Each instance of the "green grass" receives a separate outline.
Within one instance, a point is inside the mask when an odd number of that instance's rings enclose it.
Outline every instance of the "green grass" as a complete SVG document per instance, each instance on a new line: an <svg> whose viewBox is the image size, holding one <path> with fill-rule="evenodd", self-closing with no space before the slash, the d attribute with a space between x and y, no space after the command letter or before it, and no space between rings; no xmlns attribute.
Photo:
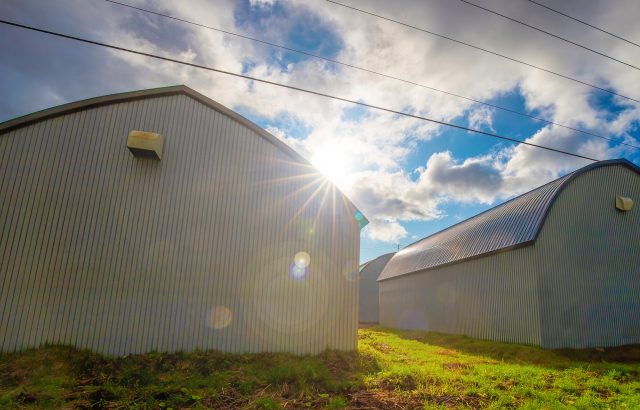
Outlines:
<svg viewBox="0 0 640 410"><path fill-rule="evenodd" d="M60 346L50 346L18 353L0 355L0 408L120 408L135 409L158 408L273 409L418 408L582 408L587 409L640 408L640 346L605 350L551 351L528 346L490 342L455 336L416 332L401 332L378 328L359 330L359 353L326 352L314 357L283 354L234 355L210 352L164 354L152 353L121 358L109 358L86 351Z"/></svg>

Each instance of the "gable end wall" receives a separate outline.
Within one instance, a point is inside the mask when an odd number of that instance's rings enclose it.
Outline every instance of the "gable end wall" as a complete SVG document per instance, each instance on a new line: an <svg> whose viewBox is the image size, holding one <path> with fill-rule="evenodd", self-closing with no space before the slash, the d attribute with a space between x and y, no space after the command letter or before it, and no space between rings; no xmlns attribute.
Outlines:
<svg viewBox="0 0 640 410"><path fill-rule="evenodd" d="M357 346L357 283L353 281L358 269L359 229L347 200L315 171L238 121L186 95L176 94L99 106L43 120L0 134L0 337L0 351L13 351L48 343L71 345L113 355L157 351L212 349L235 352L284 351L305 354L327 349L354 350ZM161 133L166 139L161 162L133 158L126 146L128 132L134 129ZM295 253L305 251L312 257L308 273L302 278L293 278L290 269Z"/></svg>
<svg viewBox="0 0 640 410"><path fill-rule="evenodd" d="M540 265L538 281L539 285L542 346L549 348L580 348L640 343L640 174L620 165L597 168L589 171L572 181L557 198L538 237L535 247L539 255ZM615 195L631 197L636 204L630 212L620 212L614 207Z"/></svg>

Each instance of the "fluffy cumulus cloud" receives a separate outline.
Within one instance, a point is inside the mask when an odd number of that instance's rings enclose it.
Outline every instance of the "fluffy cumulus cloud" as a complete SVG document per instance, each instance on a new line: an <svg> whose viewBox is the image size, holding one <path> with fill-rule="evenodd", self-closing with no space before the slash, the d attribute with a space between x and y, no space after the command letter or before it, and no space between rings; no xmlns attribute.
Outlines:
<svg viewBox="0 0 640 410"><path fill-rule="evenodd" d="M581 129L638 145L640 104L434 36L326 2L302 0L193 0L178 2L166 0L128 0L129 4L305 51L388 75L381 76L154 15L99 0L63 0L53 3L34 0L4 0L0 6L2 18L176 58L426 117L516 138L597 159L620 157L638 159L635 149L572 130ZM590 161L521 145L470 138L470 133L451 131L441 125L320 97L110 50L106 50L0 26L0 85L4 97L0 101L0 120L66 102L115 92L184 83L255 120L306 157L328 176L362 209L372 223L363 233L372 241L393 242L414 236L407 223L445 218L450 204L493 204L585 165ZM345 0L348 4L486 48L630 97L640 97L636 70L556 40L460 2L436 0L402 2ZM629 62L640 60L640 49L526 2L476 0L480 4ZM628 38L640 38L633 0L587 3L571 0L555 6L569 13ZM468 99L491 102L547 120L538 122L476 103ZM432 87L470 98L462 99L436 91ZM388 76L410 80L411 84L392 79Z"/></svg>
<svg viewBox="0 0 640 410"><path fill-rule="evenodd" d="M479 201L487 204L492 203L503 189L504 177L501 171L491 156L475 157L458 162L453 158L450 152L441 152L432 155L429 159L425 170L421 173L419 182L427 189L434 190L443 201L451 198L463 202Z"/></svg>

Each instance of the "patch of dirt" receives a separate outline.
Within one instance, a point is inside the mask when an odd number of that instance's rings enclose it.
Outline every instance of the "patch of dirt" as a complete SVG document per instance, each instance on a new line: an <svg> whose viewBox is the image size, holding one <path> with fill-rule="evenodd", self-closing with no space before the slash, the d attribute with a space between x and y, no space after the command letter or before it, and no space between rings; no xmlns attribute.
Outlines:
<svg viewBox="0 0 640 410"><path fill-rule="evenodd" d="M435 352L437 353L435 354L447 356L456 357L458 356L458 353L455 351L448 349L441 349Z"/></svg>
<svg viewBox="0 0 640 410"><path fill-rule="evenodd" d="M381 342L375 342L370 345L375 349L383 353L387 353L393 350L392 349L389 345Z"/></svg>
<svg viewBox="0 0 640 410"><path fill-rule="evenodd" d="M592 390L602 399L607 399L613 395L613 393L609 390L605 388L596 388Z"/></svg>
<svg viewBox="0 0 640 410"><path fill-rule="evenodd" d="M244 395L234 389L226 388L220 392L220 394L213 397L206 397L202 399L201 404L206 408L222 409L227 410L242 408L247 408L253 399L253 397L249 395Z"/></svg>
<svg viewBox="0 0 640 410"><path fill-rule="evenodd" d="M501 390L509 390L514 387L518 385L518 382L514 380L507 380L498 384L496 387Z"/></svg>
<svg viewBox="0 0 640 410"><path fill-rule="evenodd" d="M385 409L389 410L393 409L406 410L422 409L424 405L424 399L418 395L398 395L386 390L363 390L348 394L349 409Z"/></svg>
<svg viewBox="0 0 640 410"><path fill-rule="evenodd" d="M466 408L474 409L474 410L483 408L486 404L486 399L476 395L441 395L439 396L431 395L427 396L427 400L434 403L442 406L443 405L449 408L460 408L462 405Z"/></svg>
<svg viewBox="0 0 640 410"><path fill-rule="evenodd" d="M8 366L0 367L0 386L4 386L9 387L17 386L27 379L29 373L27 370Z"/></svg>
<svg viewBox="0 0 640 410"><path fill-rule="evenodd" d="M387 391L393 391L397 389L404 391L409 391L417 389L417 382L412 375L403 375L401 376L394 377L391 379L384 379L380 381L379 385L380 389Z"/></svg>

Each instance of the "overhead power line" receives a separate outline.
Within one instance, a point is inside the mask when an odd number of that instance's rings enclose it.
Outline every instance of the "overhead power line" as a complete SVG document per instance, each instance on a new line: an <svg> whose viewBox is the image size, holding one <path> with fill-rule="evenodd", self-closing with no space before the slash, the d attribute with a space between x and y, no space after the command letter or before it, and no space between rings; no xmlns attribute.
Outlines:
<svg viewBox="0 0 640 410"><path fill-rule="evenodd" d="M637 47L640 47L640 44L634 42L613 33L604 29L598 27L587 22L569 15L558 10L550 7L546 5L533 0L528 0L528 1L541 7L568 18L587 26L604 33L609 35L620 40L624 41Z"/></svg>
<svg viewBox="0 0 640 410"><path fill-rule="evenodd" d="M638 103L640 103L639 99L634 98L620 94L610 90L551 70L511 57L459 40L418 27L371 12L332 0L324 0L330 3L344 7L365 14L384 20L391 22L432 35L453 42L508 60L514 62L551 74L555 76L569 80L622 98Z"/></svg>
<svg viewBox="0 0 640 410"><path fill-rule="evenodd" d="M502 140L509 141L514 143L538 148L595 162L600 160L578 154L554 148L519 140L514 138L454 124L426 117L349 99L307 89L271 81L198 64L123 47L56 32L22 24L0 19L0 23L49 35L121 51L147 57L165 61L245 79L322 97L356 105L372 109L428 122L483 135Z"/></svg>
<svg viewBox="0 0 640 410"><path fill-rule="evenodd" d="M167 14L158 12L124 3L114 0L104 0L104 1L146 13L181 22L233 36L267 45L335 64L387 78L434 91L490 107L533 119L537 121L571 130L619 144L625 145L640 150L640 146L628 143L619 139L603 136L596 133L573 127L552 121L537 117L533 115L509 108L500 106L444 90L373 70L368 68L365 68L308 52L237 33L206 25Z"/></svg>
<svg viewBox="0 0 640 410"><path fill-rule="evenodd" d="M527 23L482 6L467 0L459 0L462 2L487 12L501 17L508 20L532 29L539 32L567 43L583 49L598 55L640 71L640 67L634 65L618 59L601 52L565 38Z"/></svg>

